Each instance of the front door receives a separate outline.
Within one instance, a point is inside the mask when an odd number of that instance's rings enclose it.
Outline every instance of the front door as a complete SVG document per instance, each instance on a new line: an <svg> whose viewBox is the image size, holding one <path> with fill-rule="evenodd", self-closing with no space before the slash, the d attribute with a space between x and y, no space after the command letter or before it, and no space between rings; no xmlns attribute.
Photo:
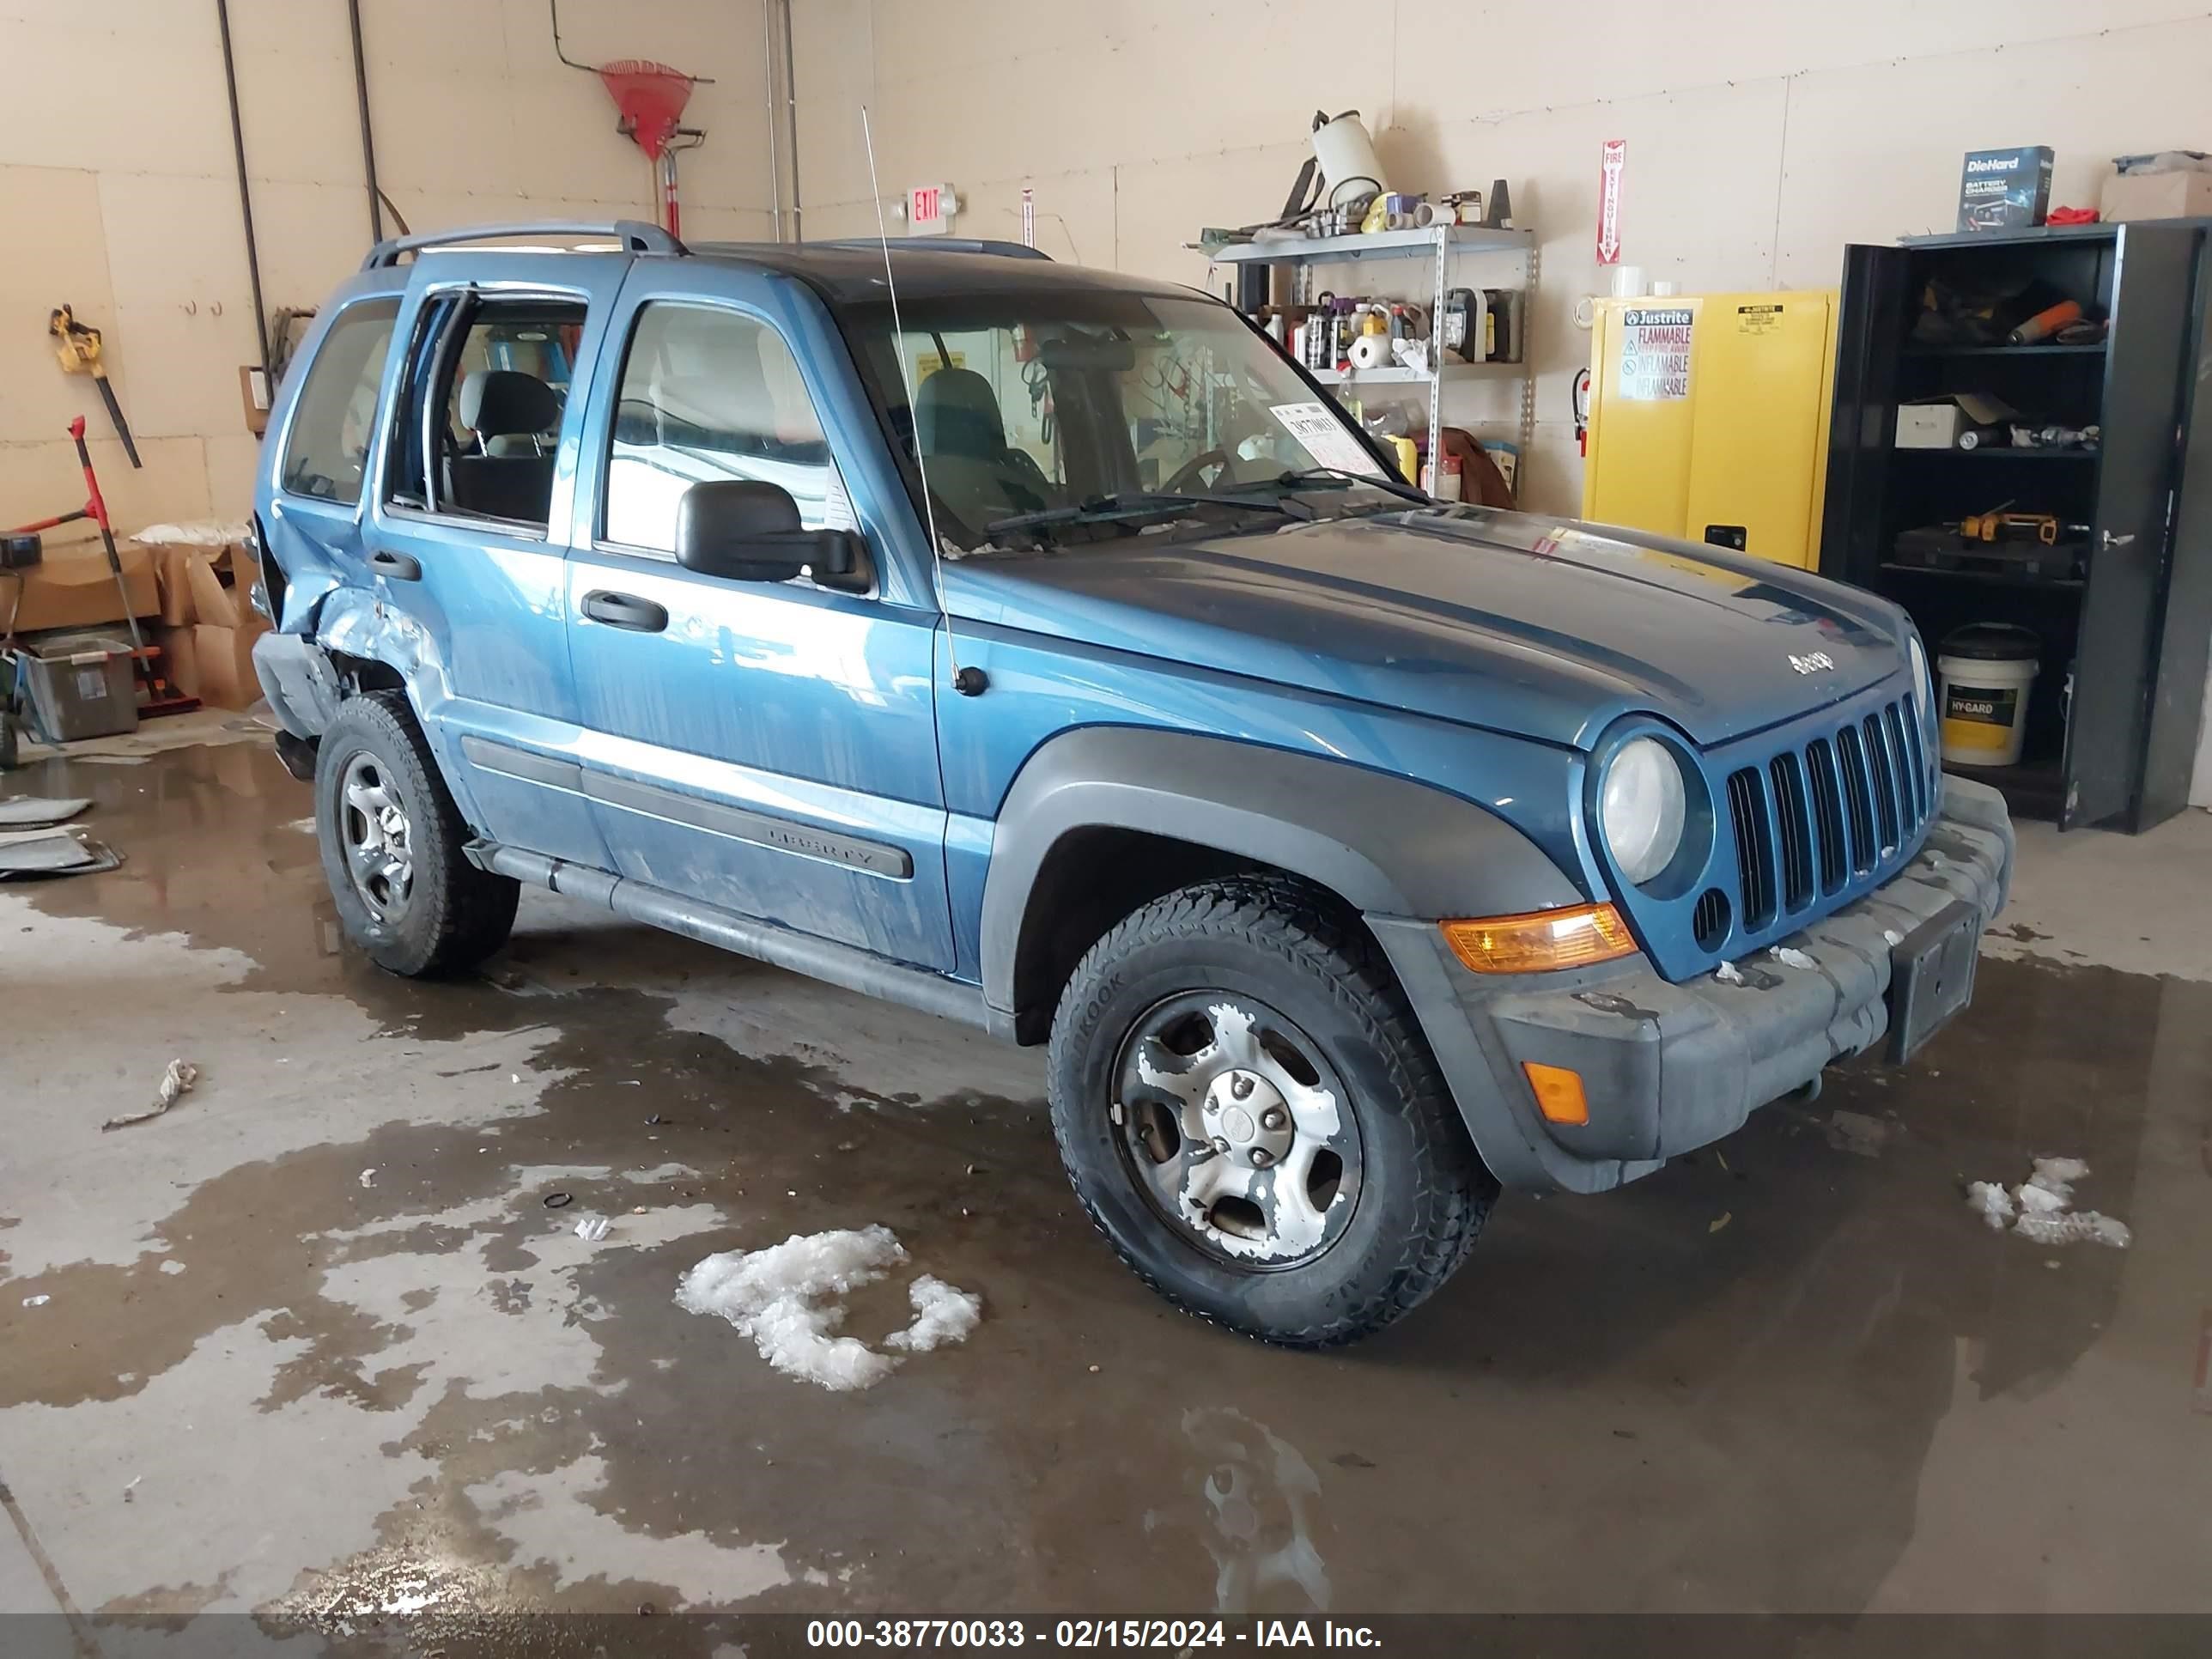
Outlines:
<svg viewBox="0 0 2212 1659"><path fill-rule="evenodd" d="M601 253L471 253L463 280L434 252L419 256L409 288L408 349L388 433L388 453L363 538L387 659L397 654L440 763L471 824L498 842L604 868L608 856L596 820L580 789L574 751L580 727L565 627L566 547L584 411L570 390L586 382L629 258Z"/></svg>
<svg viewBox="0 0 2212 1659"><path fill-rule="evenodd" d="M932 662L938 614L887 557L886 503L854 489L824 428L850 430L866 416L854 388L823 373L836 338L817 318L793 317L795 284L702 260L683 269L681 292L665 292L653 261L636 267L594 387L588 453L568 574L567 610L585 782L617 872L632 880L908 963L941 970L951 965ZM866 580L844 592L806 579L776 584L736 581L685 570L673 558L677 502L693 482L720 478L764 480L791 494L807 527L856 528L872 550ZM814 333L795 352L787 330L811 325Z"/></svg>

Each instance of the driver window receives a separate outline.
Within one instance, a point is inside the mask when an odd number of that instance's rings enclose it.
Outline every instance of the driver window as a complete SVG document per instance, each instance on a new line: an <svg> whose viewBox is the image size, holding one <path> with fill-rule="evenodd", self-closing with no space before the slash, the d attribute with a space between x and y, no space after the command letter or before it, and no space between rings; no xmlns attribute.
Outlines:
<svg viewBox="0 0 2212 1659"><path fill-rule="evenodd" d="M606 479L604 538L611 543L673 555L678 504L694 483L738 478L777 484L793 495L805 528L860 528L793 353L775 329L736 310L657 301L641 308L625 362Z"/></svg>

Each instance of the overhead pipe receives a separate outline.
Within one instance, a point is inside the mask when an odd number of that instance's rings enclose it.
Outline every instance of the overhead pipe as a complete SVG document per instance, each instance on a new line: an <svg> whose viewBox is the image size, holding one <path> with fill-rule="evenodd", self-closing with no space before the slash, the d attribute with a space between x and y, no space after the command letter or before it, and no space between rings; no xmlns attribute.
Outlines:
<svg viewBox="0 0 2212 1659"><path fill-rule="evenodd" d="M804 241L799 174L795 83L793 35L790 0L776 0L781 11L784 52L784 87L787 118L787 152L791 172L790 216L793 242Z"/></svg>
<svg viewBox="0 0 2212 1659"><path fill-rule="evenodd" d="M775 240L780 244L785 241L783 202L779 158L779 123L776 62L775 9L774 0L763 0L763 67L766 94L764 100L768 123L768 146L771 173L772 215Z"/></svg>
<svg viewBox="0 0 2212 1659"><path fill-rule="evenodd" d="M270 380L270 341L264 301L243 139L240 108L227 0L214 0L218 18L236 172L257 331L260 366L265 380Z"/></svg>
<svg viewBox="0 0 2212 1659"><path fill-rule="evenodd" d="M381 193L379 185L366 69L360 0L347 0L361 135L372 232L372 245L385 240Z"/></svg>

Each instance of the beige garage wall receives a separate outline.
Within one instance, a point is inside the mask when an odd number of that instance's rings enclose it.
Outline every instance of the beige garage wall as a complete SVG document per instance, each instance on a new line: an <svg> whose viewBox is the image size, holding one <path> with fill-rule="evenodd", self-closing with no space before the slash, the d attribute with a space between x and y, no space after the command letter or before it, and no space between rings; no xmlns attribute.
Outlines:
<svg viewBox="0 0 2212 1659"><path fill-rule="evenodd" d="M70 415L87 416L102 483L120 527L246 510L257 442L245 428L235 371L257 352L214 0L0 0L0 202L10 235L0 270L0 525L46 516L81 502L83 489L64 431ZM415 230L520 217L653 217L651 167L634 144L613 132L617 112L598 78L561 66L550 44L545 0L362 0L380 182ZM232 0L230 11L267 305L312 307L359 261L370 237L345 0ZM723 237L769 234L762 19L757 0L563 0L563 38L575 59L652 58L716 81L696 88L685 120L709 135L681 164L686 232ZM64 301L106 333L106 356L146 465L131 471L88 380L63 377L46 348L47 312Z"/></svg>
<svg viewBox="0 0 2212 1659"><path fill-rule="evenodd" d="M1542 292L1532 332L1539 367L1538 441L1525 462L1525 500L1555 512L1579 505L1581 469L1571 428L1571 382L1588 356L1571 308L1601 283L1593 250L1601 143L1627 140L1622 258L1691 291L1834 285L1844 244L1953 228L1961 155L1971 148L2046 143L2057 151L2053 203L2094 205L2112 155L2172 147L2212 148L2204 76L2212 61L2212 15L2176 0L1719 0L1673 7L1610 0L1563 5L1389 0L1357 8L1310 0L1194 5L1188 0L796 0L802 199L809 236L872 233L875 224L858 110L871 106L883 191L895 199L913 184L951 182L968 201L962 234L1015 237L1021 187L1036 189L1039 244L1056 257L1202 283L1206 262L1185 247L1206 224L1237 226L1279 211L1316 109L1363 111L1395 185L1436 191L1510 180L1516 220L1540 233ZM1503 389L1477 382L1455 388L1446 414L1475 426L1511 415ZM2197 799L2212 802L2212 738L2198 767Z"/></svg>

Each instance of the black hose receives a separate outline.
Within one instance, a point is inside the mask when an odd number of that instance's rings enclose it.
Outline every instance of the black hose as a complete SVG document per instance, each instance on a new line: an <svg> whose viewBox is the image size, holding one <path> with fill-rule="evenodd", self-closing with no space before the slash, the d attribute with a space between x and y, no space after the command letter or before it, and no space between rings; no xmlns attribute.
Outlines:
<svg viewBox="0 0 2212 1659"><path fill-rule="evenodd" d="M259 362L265 379L269 376L270 355L268 321L265 309L248 178L227 0L216 0L221 37L238 185L258 337Z"/></svg>
<svg viewBox="0 0 2212 1659"><path fill-rule="evenodd" d="M347 0L361 131L373 244L385 240L381 204L371 120L360 4L360 0Z"/></svg>

